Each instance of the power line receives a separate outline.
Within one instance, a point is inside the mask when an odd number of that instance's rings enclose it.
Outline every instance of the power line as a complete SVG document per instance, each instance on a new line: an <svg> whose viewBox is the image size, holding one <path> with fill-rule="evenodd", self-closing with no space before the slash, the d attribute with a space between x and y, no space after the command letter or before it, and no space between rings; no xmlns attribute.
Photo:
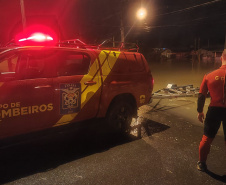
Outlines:
<svg viewBox="0 0 226 185"><path fill-rule="evenodd" d="M172 25L163 25L149 26L147 25L146 27L156 28L167 27L174 27L179 26L177 27L191 25L196 24L200 24L200 22L197 23L192 23L190 22L201 21L205 19L208 19L219 16L226 15L226 13L221 13L223 14L218 14L210 16L204 17L199 18L186 21L176 24ZM85 23L87 24L83 24L84 26L91 27L98 27L115 28L120 28L120 26L116 25L107 25L99 24L101 25L93 24L89 24ZM226 21L221 21L215 22L217 21L213 20L207 23L208 22L201 22L203 24L210 24L214 21L216 21L213 23L223 23ZM126 28L129 28L134 27L132 28L140 27L142 28L146 26L135 26L136 21L132 26L128 25L125 25Z"/></svg>
<svg viewBox="0 0 226 185"><path fill-rule="evenodd" d="M200 24L211 24L212 22L212 21L207 23L205 22L200 22L203 20L218 16L225 15L226 13L221 13L223 14L220 14L209 16L198 18L191 20L185 21L177 24L167 25L162 25L144 26L135 26L135 24L132 25L134 26L125 26L126 28L130 28L129 32L127 34L131 31L132 28L143 28L148 30L152 29L161 28L180 27L183 27L195 25L202 23ZM185 11L191 10L196 8L206 6L222 1L223 0L214 0L208 2L196 5L182 9L166 13L162 14L156 15L156 17L159 16L169 15L170 14L181 13ZM96 25L92 25L94 27L116 28L120 28L120 26L112 25L98 25L94 24ZM222 24L221 25L225 24L225 21L218 21L218 24ZM90 24L86 24L87 27L92 26L90 25ZM193 22L195 23L192 23Z"/></svg>
<svg viewBox="0 0 226 185"><path fill-rule="evenodd" d="M187 21L184 22L187 23L185 22L199 21L205 19L211 18L219 16L226 15L226 13L221 13L223 14L218 14L210 16L204 17L199 18Z"/></svg>
<svg viewBox="0 0 226 185"><path fill-rule="evenodd" d="M177 13L181 13L181 12L193 9L203 6L205 6L218 2L223 1L221 0L213 0L215 1L210 1L206 3L201 4L193 6L179 10L174 11L162 14L157 15L154 17L160 16L172 14Z"/></svg>

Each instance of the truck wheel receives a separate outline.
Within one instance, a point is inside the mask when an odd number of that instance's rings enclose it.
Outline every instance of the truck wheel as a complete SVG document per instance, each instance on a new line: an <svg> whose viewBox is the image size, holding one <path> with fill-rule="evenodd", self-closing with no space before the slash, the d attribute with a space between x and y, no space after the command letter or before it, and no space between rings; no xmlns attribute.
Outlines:
<svg viewBox="0 0 226 185"><path fill-rule="evenodd" d="M124 101L117 101L112 104L109 109L106 118L108 123L110 127L110 129L113 129L113 131L120 132L128 134L130 133L130 129L131 129L130 125L134 116L134 113L132 105Z"/></svg>

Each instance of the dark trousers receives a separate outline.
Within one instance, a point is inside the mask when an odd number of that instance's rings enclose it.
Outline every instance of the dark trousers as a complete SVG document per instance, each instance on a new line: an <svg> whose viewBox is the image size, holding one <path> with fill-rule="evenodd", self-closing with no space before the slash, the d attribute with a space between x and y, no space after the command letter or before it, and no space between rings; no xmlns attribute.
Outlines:
<svg viewBox="0 0 226 185"><path fill-rule="evenodd" d="M207 112L206 117L204 124L204 135L208 137L209 138L214 138L216 135L220 127L222 121L223 125L224 135L225 142L226 140L226 108L218 107L209 107Z"/></svg>
<svg viewBox="0 0 226 185"><path fill-rule="evenodd" d="M209 107L207 112L206 117L204 124L204 134L200 143L199 148L199 160L202 162L206 162L208 154L209 154L211 144L219 129L222 121L224 133L225 146L226 144L226 108L218 107Z"/></svg>

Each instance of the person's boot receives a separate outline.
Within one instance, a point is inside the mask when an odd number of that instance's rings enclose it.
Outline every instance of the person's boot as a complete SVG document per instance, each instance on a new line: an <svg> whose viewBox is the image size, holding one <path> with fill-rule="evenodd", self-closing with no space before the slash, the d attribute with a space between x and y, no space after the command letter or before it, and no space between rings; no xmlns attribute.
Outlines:
<svg viewBox="0 0 226 185"><path fill-rule="evenodd" d="M203 171L203 172L207 171L207 166L205 162L198 161L197 164L197 168L199 171Z"/></svg>

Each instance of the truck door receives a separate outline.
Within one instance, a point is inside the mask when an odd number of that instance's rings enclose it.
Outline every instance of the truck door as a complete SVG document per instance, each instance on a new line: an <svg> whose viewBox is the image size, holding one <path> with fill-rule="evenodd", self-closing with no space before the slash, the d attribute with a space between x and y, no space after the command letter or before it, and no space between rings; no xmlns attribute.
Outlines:
<svg viewBox="0 0 226 185"><path fill-rule="evenodd" d="M12 136L21 133L25 130L27 129L25 124L21 121L23 121L21 115L21 105L23 93L24 92L23 90L26 86L26 81L17 78L18 73L17 68L19 62L19 56L17 53L13 52L7 52L5 55L1 56L0 61L0 138L5 138L3 137Z"/></svg>
<svg viewBox="0 0 226 185"><path fill-rule="evenodd" d="M54 114L55 108L53 104L53 96L54 98L53 91L54 93L53 86L53 81L52 74L53 76L52 63L52 57L51 53L47 50L32 50L21 53L21 62L26 61L26 67L21 66L20 73L24 75L24 80L26 80L26 86L23 90L23 94L21 102L21 107L26 107L27 111L23 117L25 122L29 127L29 129L34 131L39 130L46 128L51 127L54 120L55 112ZM22 71L25 70L25 72Z"/></svg>
<svg viewBox="0 0 226 185"><path fill-rule="evenodd" d="M54 100L54 104L58 105L57 116L58 114L58 119L56 122L55 126L63 125L72 122L86 120L95 117L98 111L101 91L100 89L101 85L101 79L99 69L99 65L98 61L92 58L88 53L75 51L67 51L65 50L58 53L58 62L56 66L56 78L53 80L55 92Z"/></svg>
<svg viewBox="0 0 226 185"><path fill-rule="evenodd" d="M7 56L0 59L0 106L0 138L22 134L32 132L30 131L40 130L51 126L51 122L53 123L54 116L53 97L53 87L51 75L51 70L50 66L46 61L45 51L36 51L34 50L30 51L26 50L24 51L17 51L15 52L11 51Z"/></svg>

